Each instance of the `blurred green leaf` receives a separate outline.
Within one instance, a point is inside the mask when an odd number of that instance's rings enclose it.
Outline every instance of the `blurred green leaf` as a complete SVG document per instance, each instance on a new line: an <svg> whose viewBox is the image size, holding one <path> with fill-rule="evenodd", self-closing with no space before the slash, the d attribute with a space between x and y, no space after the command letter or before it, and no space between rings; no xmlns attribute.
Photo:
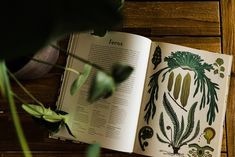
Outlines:
<svg viewBox="0 0 235 157"><path fill-rule="evenodd" d="M23 130L20 122L17 110L14 99L12 93L10 82L9 77L8 79L7 69L4 61L0 60L0 75L1 89L2 93L5 97L9 105L12 118L16 133L19 140L19 142L25 157L31 157L32 155L27 142L26 138L25 138Z"/></svg>
<svg viewBox="0 0 235 157"><path fill-rule="evenodd" d="M70 91L71 95L74 95L80 88L85 82L87 79L91 71L92 68L93 67L87 64L85 64L84 67L83 72L79 75L77 79L75 79L71 86Z"/></svg>
<svg viewBox="0 0 235 157"><path fill-rule="evenodd" d="M41 106L30 104L23 104L22 107L24 110L32 116L33 116L37 118L41 118L43 116L44 110L45 108Z"/></svg>
<svg viewBox="0 0 235 157"><path fill-rule="evenodd" d="M93 144L89 145L87 153L87 157L99 157L100 155L100 145L98 144Z"/></svg>
<svg viewBox="0 0 235 157"><path fill-rule="evenodd" d="M41 125L45 126L49 131L56 132L59 130L62 125L66 125L65 126L69 134L74 137L74 136L67 122L68 122L68 115L66 112L62 111L54 111L49 108L46 108L42 106L30 104L24 104L23 103L22 108L33 117L33 119Z"/></svg>
<svg viewBox="0 0 235 157"><path fill-rule="evenodd" d="M88 101L93 102L99 99L100 98L106 98L112 95L116 88L115 82L114 82L113 78L109 75L101 71L98 71L95 77L92 82L89 93L88 100Z"/></svg>
<svg viewBox="0 0 235 157"><path fill-rule="evenodd" d="M45 120L42 118L37 118L32 116L33 120L41 126L42 126L48 130L49 131L54 133L58 132L61 127L62 123L62 121L51 123L53 122L49 122Z"/></svg>
<svg viewBox="0 0 235 157"><path fill-rule="evenodd" d="M127 79L130 75L132 73L133 69L131 66L119 64L114 64L112 67L112 77L113 77L115 82L118 83L120 83Z"/></svg>
<svg viewBox="0 0 235 157"><path fill-rule="evenodd" d="M7 70L4 62L2 60L0 63L0 89L3 96L6 96L7 92L7 89L5 81L6 81L6 77L7 71L6 73Z"/></svg>

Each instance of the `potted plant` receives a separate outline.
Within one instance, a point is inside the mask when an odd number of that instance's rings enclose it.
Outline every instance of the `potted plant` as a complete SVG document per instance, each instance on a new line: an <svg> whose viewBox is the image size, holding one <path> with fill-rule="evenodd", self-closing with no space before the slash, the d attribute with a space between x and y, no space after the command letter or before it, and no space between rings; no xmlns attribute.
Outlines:
<svg viewBox="0 0 235 157"><path fill-rule="evenodd" d="M15 11L19 10L19 15L16 16L11 14L7 15L3 20L5 24L5 30L1 32L3 38L6 38L2 44L0 58L0 88L1 94L7 101L9 105L13 121L19 141L23 151L24 155L28 157L32 156L23 132L15 106L14 97L20 99L11 89L9 78L10 77L33 99L38 103L36 105L28 104L23 105L24 110L26 111L38 120L42 121L44 125L46 124L53 125L52 129L57 128L61 125L64 124L72 136L72 134L66 122L66 113L62 111L54 111L46 107L31 94L20 82L15 76L6 66L6 61L12 60L23 56L33 56L40 48L49 43L58 39L64 35L75 32L91 29L96 29L95 34L99 35L104 34L105 30L109 28L121 20L119 8L123 1L117 1L116 5L109 0L95 1L90 0L82 1L73 0L68 2L63 0L60 0L54 3L50 2L20 2L16 4L10 1L5 4ZM103 79L111 80L111 82L115 82L115 77L122 76L122 82L128 77L132 70L130 66L117 65L113 67L113 71L111 75L105 72L103 69L99 69L104 75ZM99 83L95 77L90 92L90 99L93 101L103 96L111 95L114 90L103 90L103 92L97 94L97 88L111 89L117 84L110 84L99 86L96 85ZM88 61L84 61L87 65L82 74L78 76L72 85L71 90L76 91L88 76L90 70L94 65ZM53 63L44 61L34 57L33 60L48 65L54 65ZM91 150L94 152L98 152L98 146L93 146ZM52 45L56 49L62 51L58 46ZM79 60L80 60L79 56L72 56ZM14 36L14 38L9 39L9 36ZM55 66L61 68L63 67L55 65ZM65 70L69 69L63 68Z"/></svg>

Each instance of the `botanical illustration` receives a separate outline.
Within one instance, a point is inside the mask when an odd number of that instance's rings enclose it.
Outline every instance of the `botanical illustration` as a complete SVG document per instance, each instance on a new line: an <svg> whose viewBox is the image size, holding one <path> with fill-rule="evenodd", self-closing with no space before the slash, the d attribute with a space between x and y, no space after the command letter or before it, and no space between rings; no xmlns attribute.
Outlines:
<svg viewBox="0 0 235 157"><path fill-rule="evenodd" d="M142 151L145 151L145 147L149 146L148 145L148 142L145 140L152 138L154 133L153 129L152 128L148 126L145 126L140 129L138 139L139 139L139 143L141 147Z"/></svg>
<svg viewBox="0 0 235 157"><path fill-rule="evenodd" d="M176 113L169 102L165 93L164 92L163 101L163 105L166 112L171 121L172 125L171 126L169 125L165 126L164 117L164 116L163 112L161 112L159 121L160 131L161 129L161 134L157 134L157 139L162 143L168 144L168 146L172 148L174 152L167 153L171 155L178 154L179 154L179 151L182 146L186 145L197 137L199 133L200 129L200 119L196 122L194 118L195 110L197 105L196 101L191 107L188 113L187 122L185 126L185 123L186 119L182 116L180 122Z"/></svg>
<svg viewBox="0 0 235 157"><path fill-rule="evenodd" d="M224 78L224 75L225 67L223 66L224 62L222 58L217 58L214 64L213 65L215 66L214 73L216 75L218 75L222 78Z"/></svg>
<svg viewBox="0 0 235 157"><path fill-rule="evenodd" d="M155 50L152 58L152 62L154 65L154 69L156 69L156 68L161 62L162 61L161 50L160 46L157 46Z"/></svg>
<svg viewBox="0 0 235 157"><path fill-rule="evenodd" d="M156 111L156 106L155 101L158 100L159 82L160 77L162 82L166 81L166 76L170 75L169 76L168 81L168 85L167 87L170 94L171 98L175 100L179 99L180 104L175 101L177 105L181 107L182 109L186 111L185 107L187 104L189 95L192 95L194 97L200 93L202 96L199 103L200 105L199 110L205 108L207 104L209 107L207 114L207 121L210 126L215 121L216 115L219 112L217 102L218 102L217 91L219 88L219 84L212 82L210 78L206 75L206 71L210 72L210 71L214 69L212 64L205 63L203 59L198 55L185 51L175 51L177 52L172 52L170 56L164 58L164 62L166 62L167 66L160 69L150 76L150 80L148 85L149 87L148 93L150 94L150 98L145 107L144 111L146 112L144 118L148 125L150 118L154 118ZM184 72L184 73L180 73L176 75L174 69L181 68ZM152 63L156 63L158 61L153 61L156 57L152 57ZM194 91L190 90L191 86L195 86ZM157 51L161 51L160 46ZM219 61L218 65L221 65L221 62ZM181 75L186 73L186 75Z"/></svg>
<svg viewBox="0 0 235 157"><path fill-rule="evenodd" d="M188 153L188 157L212 157L211 151L212 152L215 150L209 146L204 146L202 147L195 143L193 144L189 144L189 147L190 149Z"/></svg>
<svg viewBox="0 0 235 157"><path fill-rule="evenodd" d="M216 133L214 129L212 127L209 127L205 128L203 133L204 135L205 140L206 138L207 144L210 144L211 140L215 137Z"/></svg>
<svg viewBox="0 0 235 157"><path fill-rule="evenodd" d="M168 80L168 84L167 86L169 93L168 93L172 99L176 104L177 105L182 109L187 112L187 110L185 108L187 104L190 92L191 79L191 75L188 73L185 75L183 79L182 80L182 75L179 73L176 77L173 92L173 97L170 93L172 89L174 78L174 72L172 71L169 76ZM179 97L180 95L180 105L177 101L177 100ZM181 91L181 95L180 93Z"/></svg>

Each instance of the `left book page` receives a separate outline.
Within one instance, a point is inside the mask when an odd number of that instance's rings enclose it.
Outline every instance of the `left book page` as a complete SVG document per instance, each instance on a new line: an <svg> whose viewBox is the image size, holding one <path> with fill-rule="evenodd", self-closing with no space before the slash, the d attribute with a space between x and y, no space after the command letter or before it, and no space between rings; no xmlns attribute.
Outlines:
<svg viewBox="0 0 235 157"><path fill-rule="evenodd" d="M69 45L69 52L73 53L98 65L109 71L113 63L119 63L131 65L134 69L134 70L130 77L118 87L116 92L110 98L106 99L100 100L92 104L88 104L87 97L92 75L83 86L78 93L73 96L70 95L70 87L75 77L73 73L66 72L63 79L60 95L57 104L60 110L66 111L70 114L69 125L71 126L72 130L76 137L76 139L70 136L65 129L62 128L58 133L52 136L57 138L68 139L89 143L99 143L103 147L125 152L132 152L133 150L138 119L143 90L146 71L147 70L148 58L151 45L151 41L144 37L127 33L113 32L109 32L103 37L94 36L89 33L84 33L73 35ZM82 63L73 58L69 57L68 56L67 67L82 71L83 67ZM93 72L95 71L93 67Z"/></svg>

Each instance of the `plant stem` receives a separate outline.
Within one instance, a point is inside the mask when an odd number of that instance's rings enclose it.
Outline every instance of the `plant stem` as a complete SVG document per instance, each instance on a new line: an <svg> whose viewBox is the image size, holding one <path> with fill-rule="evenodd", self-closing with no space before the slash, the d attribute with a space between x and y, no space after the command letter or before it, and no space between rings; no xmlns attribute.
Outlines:
<svg viewBox="0 0 235 157"><path fill-rule="evenodd" d="M12 95L22 103L25 104L27 104L27 102L18 96L16 93L12 92L11 93Z"/></svg>
<svg viewBox="0 0 235 157"><path fill-rule="evenodd" d="M90 65L98 70L102 71L106 73L107 73L102 67L96 64L91 62L76 55L68 52L68 51L59 47L55 45L51 44L50 46L58 50L63 53L63 54L68 55L82 62Z"/></svg>
<svg viewBox="0 0 235 157"><path fill-rule="evenodd" d="M43 103L42 103L31 94L18 80L8 69L8 72L10 76L19 86L23 91L37 103L43 107L44 109L44 107Z"/></svg>
<svg viewBox="0 0 235 157"><path fill-rule="evenodd" d="M60 65L56 64L54 64L41 60L35 58L31 58L31 60L41 63L53 66L57 68L69 71L75 73L76 75L80 75L81 74L77 71L71 68L64 67Z"/></svg>
<svg viewBox="0 0 235 157"><path fill-rule="evenodd" d="M4 61L1 61L0 63L2 67L1 68L3 76L2 75L5 89L6 95L5 95L7 99L9 104L12 117L13 121L16 131L19 141L25 157L32 157L32 155L28 145L25 137L23 131L19 118L15 104L14 99L11 93L11 88L9 79L7 73L7 69Z"/></svg>

